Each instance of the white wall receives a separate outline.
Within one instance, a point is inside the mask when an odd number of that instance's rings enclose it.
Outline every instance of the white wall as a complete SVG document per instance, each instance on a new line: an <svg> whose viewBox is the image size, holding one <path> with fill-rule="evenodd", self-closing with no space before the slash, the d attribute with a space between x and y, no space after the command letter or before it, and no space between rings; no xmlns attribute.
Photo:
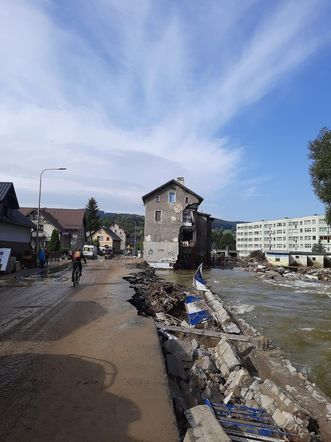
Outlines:
<svg viewBox="0 0 331 442"><path fill-rule="evenodd" d="M144 241L144 259L148 262L156 262L162 259L170 259L176 262L179 251L179 244L175 242L166 241L160 242Z"/></svg>

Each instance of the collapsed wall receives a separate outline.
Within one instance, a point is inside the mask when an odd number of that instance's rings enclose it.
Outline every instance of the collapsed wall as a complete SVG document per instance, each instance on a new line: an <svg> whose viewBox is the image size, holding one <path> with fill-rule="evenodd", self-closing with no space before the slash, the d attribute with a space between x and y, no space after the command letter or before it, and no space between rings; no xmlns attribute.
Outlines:
<svg viewBox="0 0 331 442"><path fill-rule="evenodd" d="M317 440L327 441L331 440L331 406L326 397L302 374L295 369L286 358L280 349L274 347L271 342L242 320L235 317L224 305L218 297L208 290L205 294L206 304L213 314L213 321L195 329L189 328L186 319L184 300L187 288L159 279L153 270L147 267L143 271L127 278L136 292L131 301L137 308L139 314L156 318L169 380L170 391L178 421L179 429L183 437L188 427L185 416L191 408L201 404L206 400L218 403L230 403L265 409L278 426L288 433L288 439L304 441Z"/></svg>

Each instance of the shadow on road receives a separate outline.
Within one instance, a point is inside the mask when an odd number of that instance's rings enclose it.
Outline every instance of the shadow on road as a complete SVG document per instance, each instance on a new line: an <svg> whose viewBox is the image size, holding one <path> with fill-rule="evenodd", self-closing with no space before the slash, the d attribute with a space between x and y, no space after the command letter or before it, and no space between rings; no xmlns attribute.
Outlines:
<svg viewBox="0 0 331 442"><path fill-rule="evenodd" d="M83 356L71 355L41 355L28 353L9 356L1 356L0 361L0 408L1 412L0 431L0 440L8 442L13 441L31 441L35 442L54 441L97 441L132 442L137 441L128 434L130 424L140 419L140 413L138 407L131 401L113 394L111 390L117 371L115 365L107 361L87 358Z"/></svg>

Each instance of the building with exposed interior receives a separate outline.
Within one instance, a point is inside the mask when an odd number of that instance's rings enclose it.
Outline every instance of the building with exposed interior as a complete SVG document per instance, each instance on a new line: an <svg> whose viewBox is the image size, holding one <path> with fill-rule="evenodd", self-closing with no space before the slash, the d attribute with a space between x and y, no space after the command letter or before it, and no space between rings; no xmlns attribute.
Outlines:
<svg viewBox="0 0 331 442"><path fill-rule="evenodd" d="M211 239L211 224L213 219L210 215L198 211L199 205L204 201L202 197L184 185L184 181L182 177L168 181L142 197L145 209L144 252L144 259L152 265L156 263L165 263L176 264L183 267L193 267L203 262L210 263Z"/></svg>

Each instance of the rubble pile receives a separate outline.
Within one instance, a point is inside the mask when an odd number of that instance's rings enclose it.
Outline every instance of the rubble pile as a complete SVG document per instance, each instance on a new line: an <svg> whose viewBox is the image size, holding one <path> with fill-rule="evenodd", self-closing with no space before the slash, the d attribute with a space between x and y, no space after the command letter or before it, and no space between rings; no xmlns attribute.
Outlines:
<svg viewBox="0 0 331 442"><path fill-rule="evenodd" d="M129 281L136 291L130 302L137 308L139 315L156 317L158 313L165 313L171 315L184 317L184 308L185 288L179 285L161 280L156 276L154 269L148 267L147 269L134 275L123 278Z"/></svg>
<svg viewBox="0 0 331 442"><path fill-rule="evenodd" d="M206 399L218 403L244 405L248 407L265 409L279 427L288 432L288 440L299 441L331 440L331 417L329 413L331 406L328 402L302 374L297 372L280 350L273 347L268 339L260 334L242 319L238 319L229 312L218 297L208 290L205 294L206 305L213 313L214 320L213 325L203 325L213 329L213 335L200 335L199 330L189 328L184 320L186 316L184 307L185 287L170 283L158 278L151 268L127 278L135 289L133 304L138 308L138 313L156 318L169 381L170 391L180 430L183 437L187 429L187 423L184 416L187 410L203 403ZM183 326L172 327L168 324L180 324ZM283 277L276 269L277 277Z"/></svg>
<svg viewBox="0 0 331 442"><path fill-rule="evenodd" d="M252 258L241 259L237 269L244 271L254 272L262 279L266 279L283 280L283 278L290 280L322 281L329 282L331 281L331 268L303 267L304 266L290 267L274 266L264 261L265 262L258 261Z"/></svg>

